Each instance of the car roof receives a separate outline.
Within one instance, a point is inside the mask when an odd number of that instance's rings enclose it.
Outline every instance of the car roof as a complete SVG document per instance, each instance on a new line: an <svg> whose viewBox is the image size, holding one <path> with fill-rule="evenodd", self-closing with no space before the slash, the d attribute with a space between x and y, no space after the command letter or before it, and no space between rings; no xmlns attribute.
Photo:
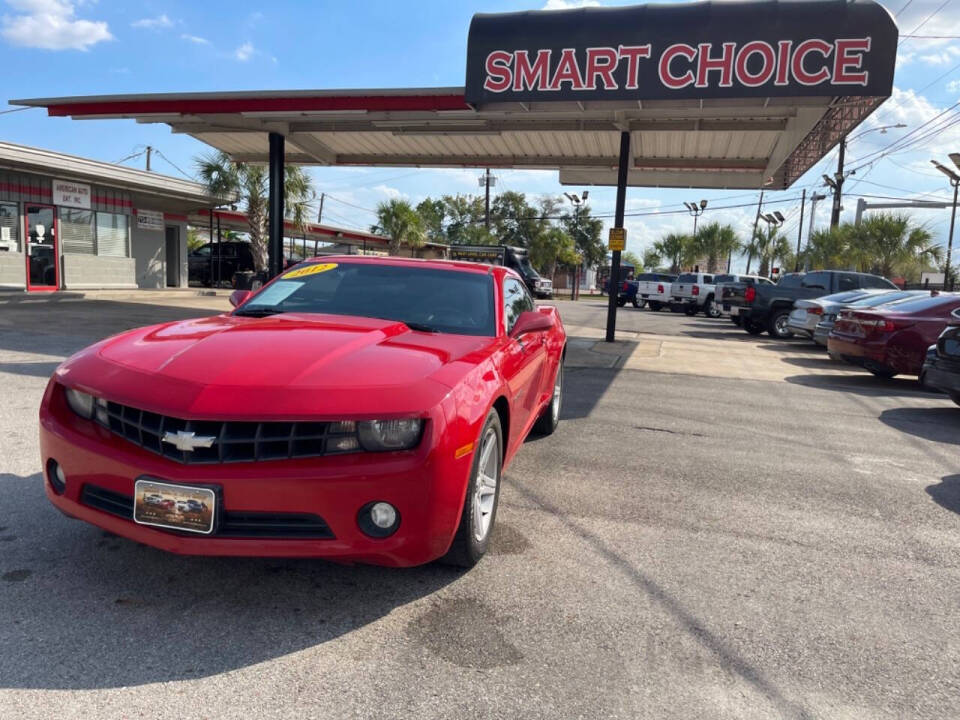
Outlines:
<svg viewBox="0 0 960 720"><path fill-rule="evenodd" d="M416 267L484 274L509 272L513 275L519 276L502 266L462 261L434 259L410 258L394 256L335 255L317 256L304 260L303 264L326 263L332 262Z"/></svg>

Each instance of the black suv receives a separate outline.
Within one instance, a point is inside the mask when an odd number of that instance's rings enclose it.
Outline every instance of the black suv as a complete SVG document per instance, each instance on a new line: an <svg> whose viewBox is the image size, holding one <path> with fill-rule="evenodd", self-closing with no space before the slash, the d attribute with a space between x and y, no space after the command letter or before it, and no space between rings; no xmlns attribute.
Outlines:
<svg viewBox="0 0 960 720"><path fill-rule="evenodd" d="M232 282L235 273L245 271L254 271L253 255L248 242L229 241L220 243L207 243L190 252L188 257L189 279L190 283L198 283L206 287L213 285L215 279L219 278L220 282Z"/></svg>

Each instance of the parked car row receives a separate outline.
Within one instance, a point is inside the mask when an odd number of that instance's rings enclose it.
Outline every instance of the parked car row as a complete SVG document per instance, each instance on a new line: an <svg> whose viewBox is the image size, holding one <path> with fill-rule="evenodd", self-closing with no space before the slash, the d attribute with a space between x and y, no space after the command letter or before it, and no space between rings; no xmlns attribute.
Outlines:
<svg viewBox="0 0 960 720"><path fill-rule="evenodd" d="M765 332L777 339L805 337L826 348L831 358L862 367L882 379L904 374L917 376L924 387L946 393L960 406L960 294L931 290L902 290L882 276L839 270L786 273L776 283L765 277L731 274L685 273L675 276L646 272L633 281L624 282L620 293L633 300L634 305L656 311L668 306L674 311L694 315L699 312L715 318L725 315L753 336Z"/></svg>

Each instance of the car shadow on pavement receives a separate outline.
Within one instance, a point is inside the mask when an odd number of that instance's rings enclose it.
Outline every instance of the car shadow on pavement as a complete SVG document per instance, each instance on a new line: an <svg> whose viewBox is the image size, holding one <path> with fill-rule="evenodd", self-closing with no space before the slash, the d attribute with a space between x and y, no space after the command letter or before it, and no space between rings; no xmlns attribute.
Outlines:
<svg viewBox="0 0 960 720"><path fill-rule="evenodd" d="M899 431L925 439L948 444L960 445L960 410L949 399L945 398L945 407L927 407L897 408L883 411L879 418L883 423Z"/></svg>
<svg viewBox="0 0 960 720"><path fill-rule="evenodd" d="M864 374L810 374L785 377L786 382L813 388L871 396L937 397L921 389L915 378L906 376L889 379L878 378L864 371Z"/></svg>
<svg viewBox="0 0 960 720"><path fill-rule="evenodd" d="M344 566L316 560L191 557L165 553L63 517L46 501L40 473L25 477L0 473L0 655L0 688L75 689L114 688L205 677L249 666L325 643L388 615L394 609L435 592L462 576L461 572L435 564L402 570L364 566ZM42 508L28 516L22 508Z"/></svg>
<svg viewBox="0 0 960 720"><path fill-rule="evenodd" d="M939 483L927 486L925 490L936 503L942 507L955 513L960 514L960 473L943 477Z"/></svg>

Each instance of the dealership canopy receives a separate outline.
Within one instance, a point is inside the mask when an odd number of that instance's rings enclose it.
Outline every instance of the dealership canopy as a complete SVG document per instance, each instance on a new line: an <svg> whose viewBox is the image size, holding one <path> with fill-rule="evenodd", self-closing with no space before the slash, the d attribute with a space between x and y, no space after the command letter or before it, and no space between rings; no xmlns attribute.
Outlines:
<svg viewBox="0 0 960 720"><path fill-rule="evenodd" d="M475 15L469 31L465 88L267 91L53 98L10 101L15 104L47 107L49 115L79 118L131 118L144 123L164 123L242 161L270 162L273 181L271 232L275 271L279 271L282 197L278 190L284 162L320 165L543 168L558 169L560 183L618 185L617 226L622 226L623 189L630 186L784 189L793 183L891 94L898 33L889 12L871 0L766 0L759 2L709 2Z"/></svg>

